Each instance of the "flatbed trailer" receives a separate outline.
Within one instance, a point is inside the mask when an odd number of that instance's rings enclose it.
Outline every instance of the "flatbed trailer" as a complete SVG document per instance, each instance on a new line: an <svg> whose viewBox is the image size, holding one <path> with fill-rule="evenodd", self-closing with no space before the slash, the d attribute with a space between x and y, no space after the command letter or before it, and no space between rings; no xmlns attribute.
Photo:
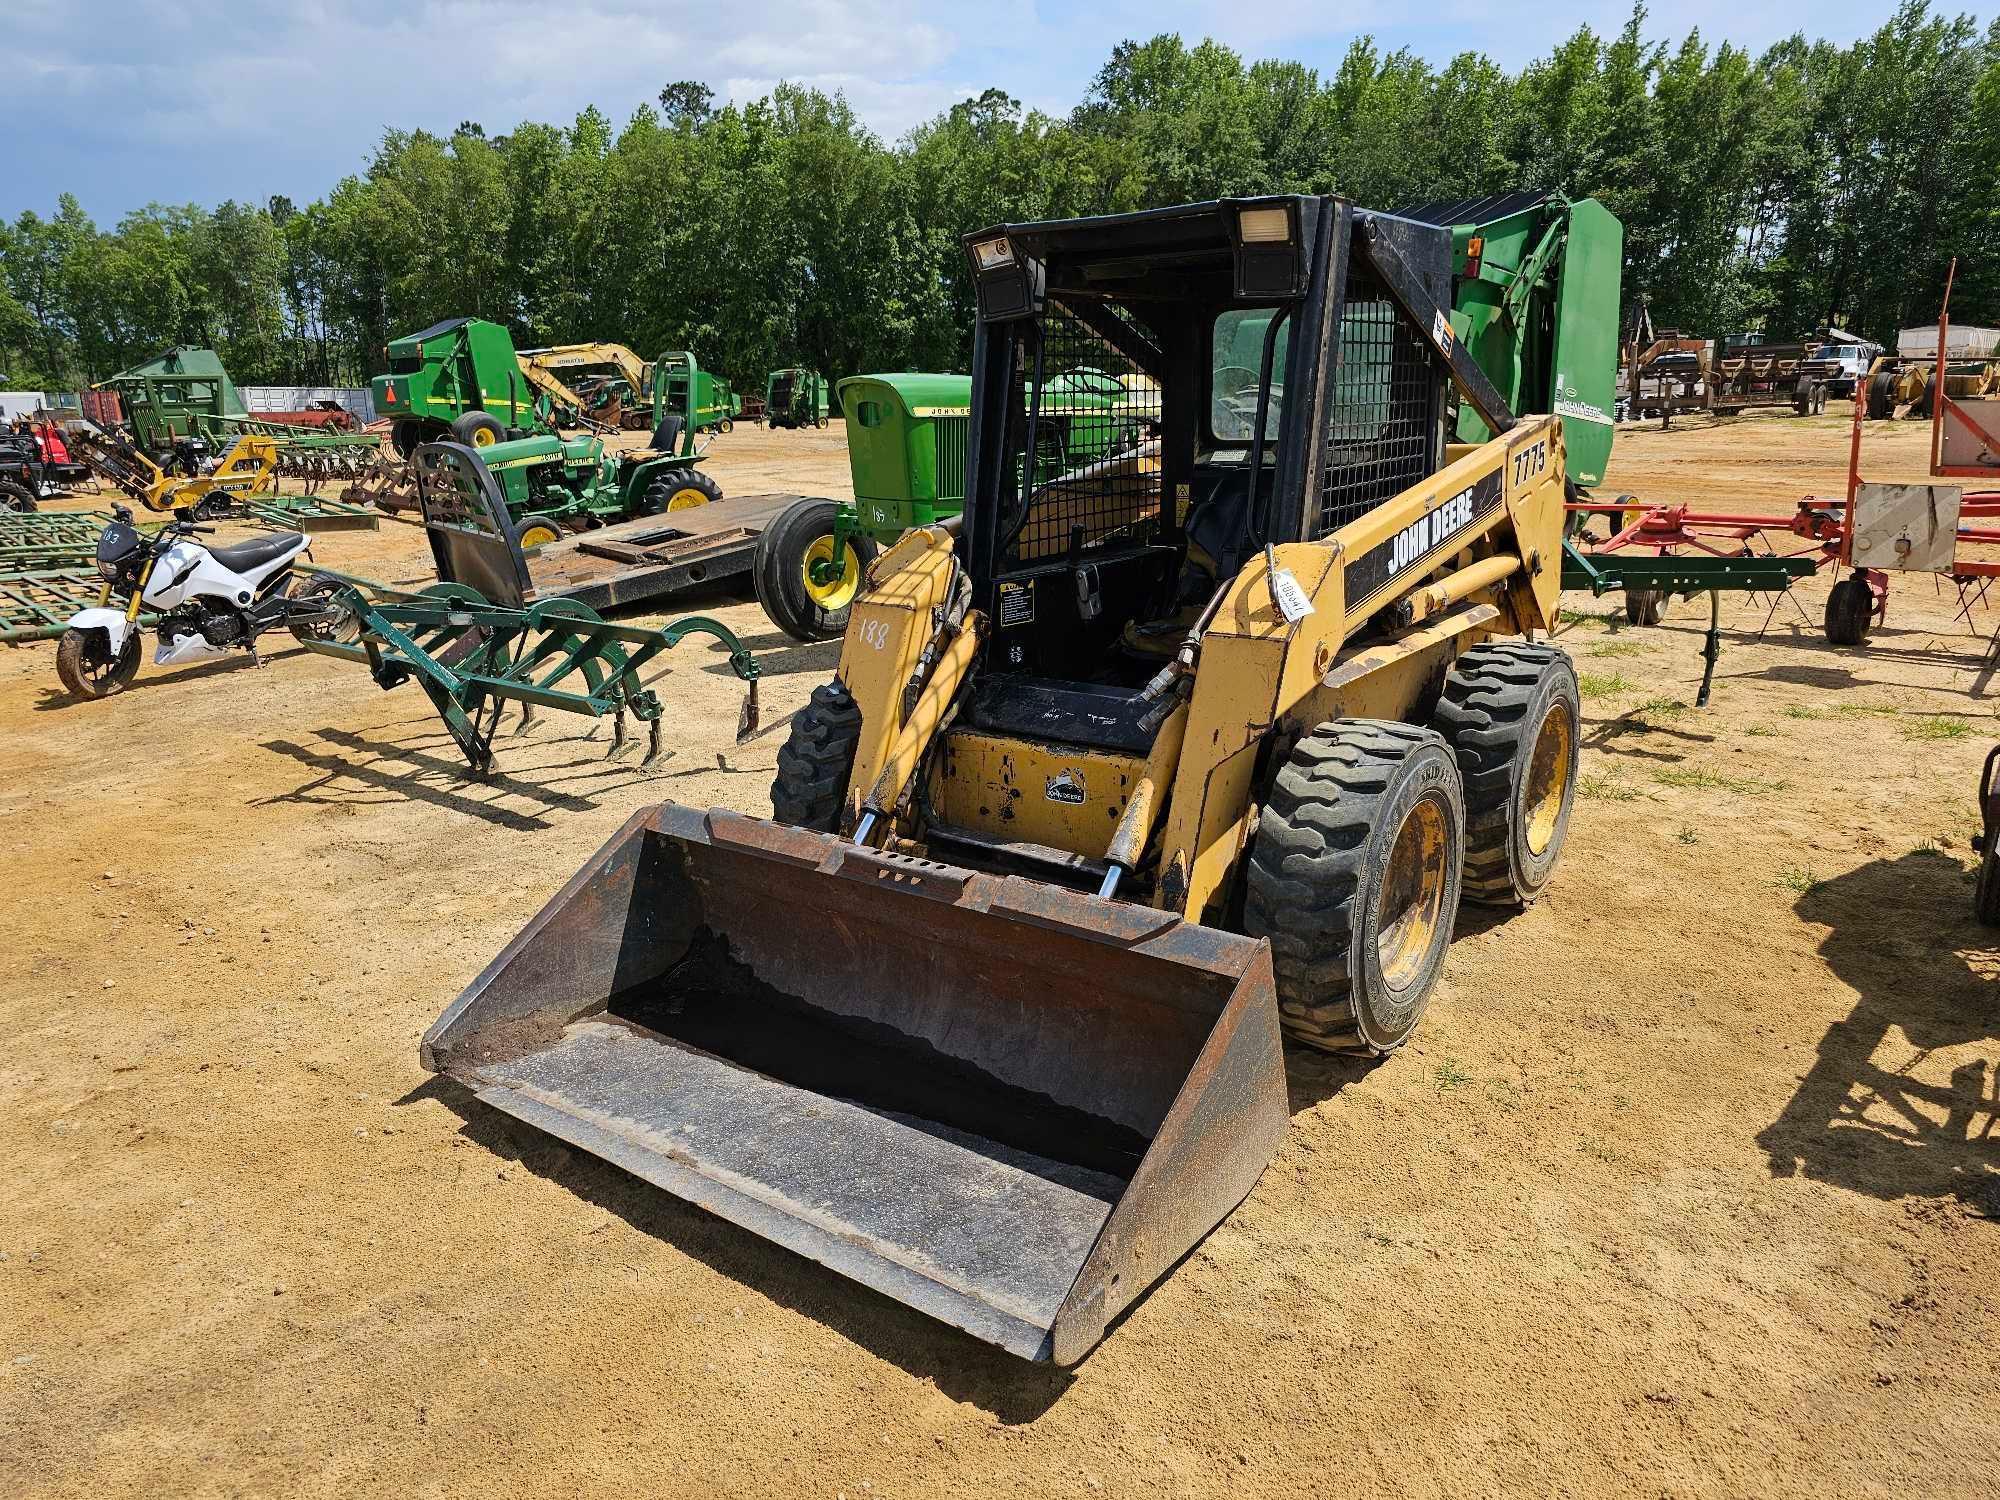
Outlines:
<svg viewBox="0 0 2000 1500"><path fill-rule="evenodd" d="M571 598L598 610L638 606L688 589L750 575L758 536L780 513L803 497L792 492L739 496L664 514L635 518L571 535L525 554L535 599Z"/></svg>

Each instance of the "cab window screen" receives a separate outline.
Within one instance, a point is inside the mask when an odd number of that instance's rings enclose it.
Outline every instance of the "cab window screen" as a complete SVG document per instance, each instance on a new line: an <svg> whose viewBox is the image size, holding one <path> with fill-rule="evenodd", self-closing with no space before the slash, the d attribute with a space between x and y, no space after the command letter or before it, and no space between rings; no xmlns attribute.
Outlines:
<svg viewBox="0 0 2000 1500"><path fill-rule="evenodd" d="M1328 535L1434 472L1439 455L1442 372L1428 342L1412 328L1378 282L1358 268L1350 277L1342 310L1324 454L1315 539Z"/></svg>
<svg viewBox="0 0 2000 1500"><path fill-rule="evenodd" d="M1008 469L1016 501L1011 536L1002 541L1007 564L1022 566L1058 560L1074 547L1085 551L1134 534L1134 528L1159 519L1162 486L1159 451L1161 399L1159 384L1073 313L1055 302L1017 346L1015 389L1018 412L1009 416ZM1113 306L1105 306L1108 316L1124 316Z"/></svg>

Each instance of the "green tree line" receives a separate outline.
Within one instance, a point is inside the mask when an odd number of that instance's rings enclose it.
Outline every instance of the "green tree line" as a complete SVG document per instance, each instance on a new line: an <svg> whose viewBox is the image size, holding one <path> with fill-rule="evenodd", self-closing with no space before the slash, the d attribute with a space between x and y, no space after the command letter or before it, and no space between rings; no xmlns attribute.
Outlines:
<svg viewBox="0 0 2000 1500"><path fill-rule="evenodd" d="M1057 119L990 88L885 145L840 97L786 84L756 102L719 107L701 83L673 82L620 128L593 106L568 125L525 123L496 138L469 121L450 134L389 131L366 169L311 203L148 206L101 230L67 193L48 217L30 211L0 229L0 372L14 388L74 388L176 343L216 347L242 383L353 383L380 369L388 339L466 313L505 322L521 345L604 339L652 353L682 347L744 383L791 362L828 370L964 367L973 307L959 236L995 222L1129 210L1179 201L1276 191L1339 192L1371 208L1535 186L1602 198L1625 222L1627 311L1644 297L1656 325L1706 333L1761 327L1786 337L1832 323L1881 339L1936 316L1947 263L1960 258L1956 318L2000 323L2000 20L1986 27L1908 0L1871 36L1845 46L1793 36L1758 55L1690 33L1675 45L1649 38L1642 7L1610 38L1583 29L1515 74L1470 51L1441 66L1358 39L1332 74L1169 35L1117 45L1077 108Z"/></svg>

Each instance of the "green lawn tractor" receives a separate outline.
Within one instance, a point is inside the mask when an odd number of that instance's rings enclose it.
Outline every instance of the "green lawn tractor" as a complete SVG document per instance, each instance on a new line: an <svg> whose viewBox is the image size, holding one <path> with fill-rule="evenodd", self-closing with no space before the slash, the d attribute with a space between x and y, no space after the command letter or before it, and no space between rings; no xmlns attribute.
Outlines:
<svg viewBox="0 0 2000 1500"><path fill-rule="evenodd" d="M773 429L783 428L826 427L829 416L829 389L827 380L816 371L799 368L788 368L771 372L767 379L765 410L766 425Z"/></svg>
<svg viewBox="0 0 2000 1500"><path fill-rule="evenodd" d="M962 506L971 385L969 376L928 373L850 376L837 389L845 420L855 501L851 506L824 499L802 499L780 514L760 536L753 573L760 602L774 623L798 640L818 640L840 635L870 559L905 531L957 515ZM1048 380L1044 393L1062 414L1036 413L1037 484L1083 470L1107 457L1141 448L1151 436L1143 411L1157 407L1157 397L1086 363Z"/></svg>
<svg viewBox="0 0 2000 1500"><path fill-rule="evenodd" d="M546 403L525 372L507 330L501 325L477 318L454 318L388 344L389 372L371 382L376 416L392 419L392 441L406 458L423 442L454 440L482 450L494 444L553 428Z"/></svg>
<svg viewBox="0 0 2000 1500"><path fill-rule="evenodd" d="M608 454L600 437L590 436L567 439L545 433L504 441L479 449L526 547L542 546L568 533L638 516L665 514L722 499L720 484L697 467L701 457L684 414L671 414L660 424L648 449Z"/></svg>

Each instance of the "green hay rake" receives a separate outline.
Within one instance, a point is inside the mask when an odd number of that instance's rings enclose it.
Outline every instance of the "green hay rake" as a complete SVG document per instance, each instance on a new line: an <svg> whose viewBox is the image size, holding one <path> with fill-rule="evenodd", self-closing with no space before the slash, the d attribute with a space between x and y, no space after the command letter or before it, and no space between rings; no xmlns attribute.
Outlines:
<svg viewBox="0 0 2000 1500"><path fill-rule="evenodd" d="M663 703L645 673L661 656L693 633L712 636L728 650L730 668L748 687L738 727L739 741L754 732L758 724L757 662L726 627L706 617L689 617L664 628L612 624L578 601L562 598L534 601L517 531L492 473L472 449L453 442L419 447L415 460L418 500L441 581L411 599L371 600L355 588L342 591L320 611L293 613L293 633L310 651L365 664L385 691L415 680L429 698L476 776L492 770L494 739L507 704L519 705L524 729L537 708L614 719L613 757L627 747L627 714L648 725L649 743L642 765L660 756Z"/></svg>

